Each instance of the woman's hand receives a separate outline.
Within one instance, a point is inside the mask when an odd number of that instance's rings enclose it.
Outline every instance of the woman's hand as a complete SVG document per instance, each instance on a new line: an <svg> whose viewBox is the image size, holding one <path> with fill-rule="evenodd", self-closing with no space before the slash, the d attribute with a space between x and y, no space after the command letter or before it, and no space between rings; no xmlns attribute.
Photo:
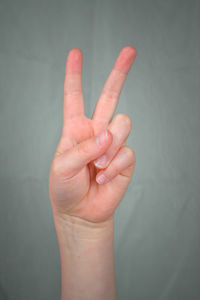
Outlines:
<svg viewBox="0 0 200 300"><path fill-rule="evenodd" d="M64 217L68 217L73 216L92 223L100 223L108 220L113 217L116 208L120 202L130 182L134 169L136 159L134 151L129 147L125 145L128 136L131 130L131 120L126 114L117 114L112 121L112 117L116 108L119 96L128 73L136 56L136 51L132 46L127 46L122 49L104 86L91 119L87 118L84 114L84 106L82 90L82 52L78 49L72 49L68 54L65 71L64 92L63 115L63 125L62 134L51 165L49 177L49 191L52 207L55 214Z"/></svg>

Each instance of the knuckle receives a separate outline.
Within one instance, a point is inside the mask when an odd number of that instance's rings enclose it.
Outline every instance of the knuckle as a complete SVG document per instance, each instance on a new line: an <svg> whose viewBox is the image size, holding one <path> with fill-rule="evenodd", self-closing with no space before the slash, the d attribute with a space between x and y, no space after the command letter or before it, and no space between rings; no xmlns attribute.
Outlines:
<svg viewBox="0 0 200 300"><path fill-rule="evenodd" d="M131 163L131 164L135 164L136 162L136 155L134 151L134 150L127 146L124 146L124 150L128 159Z"/></svg>
<svg viewBox="0 0 200 300"><path fill-rule="evenodd" d="M69 178L71 176L72 170L71 165L68 159L65 159L63 162L63 158L57 157L53 160L52 167L51 166L55 178Z"/></svg>
<svg viewBox="0 0 200 300"><path fill-rule="evenodd" d="M58 176L62 175L63 170L62 170L60 162L60 158L59 160L58 157L55 157L52 163L51 168L53 172L56 176Z"/></svg>
<svg viewBox="0 0 200 300"><path fill-rule="evenodd" d="M120 172L120 171L117 165L115 164L113 164L112 169L113 174L119 174Z"/></svg>
<svg viewBox="0 0 200 300"><path fill-rule="evenodd" d="M115 118L116 118L117 121L125 125L127 129L128 127L129 129L129 131L132 127L132 121L130 117L126 114L122 113L118 114L117 114Z"/></svg>
<svg viewBox="0 0 200 300"><path fill-rule="evenodd" d="M118 96L118 92L114 91L116 90L104 88L103 89L101 94L104 101L109 101L117 98Z"/></svg>
<svg viewBox="0 0 200 300"><path fill-rule="evenodd" d="M89 147L88 143L81 143L77 148L78 153L81 155L88 155L90 151L90 147Z"/></svg>
<svg viewBox="0 0 200 300"><path fill-rule="evenodd" d="M73 96L77 97L75 96L80 96L82 92L81 91L80 89L69 90L65 89L64 90L64 96L66 97Z"/></svg>

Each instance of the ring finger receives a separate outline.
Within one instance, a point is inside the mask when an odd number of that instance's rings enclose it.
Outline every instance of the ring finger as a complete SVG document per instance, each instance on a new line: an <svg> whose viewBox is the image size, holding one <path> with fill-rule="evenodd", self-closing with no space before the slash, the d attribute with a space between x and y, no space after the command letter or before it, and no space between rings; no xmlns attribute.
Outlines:
<svg viewBox="0 0 200 300"><path fill-rule="evenodd" d="M135 153L130 147L126 146L122 146L115 157L114 158L109 166L104 170L97 173L96 179L97 183L102 184L106 183L113 179L118 175L120 175L124 176L129 180L125 182L124 182L126 186L128 182L129 183L132 174L134 170L136 158Z"/></svg>
<svg viewBox="0 0 200 300"><path fill-rule="evenodd" d="M128 137L132 127L132 123L130 118L127 115L123 114L119 114L114 117L114 118L108 127L113 136L113 140L111 145L108 149L104 154L94 161L95 166L100 169L103 169L107 167L119 149L125 142Z"/></svg>

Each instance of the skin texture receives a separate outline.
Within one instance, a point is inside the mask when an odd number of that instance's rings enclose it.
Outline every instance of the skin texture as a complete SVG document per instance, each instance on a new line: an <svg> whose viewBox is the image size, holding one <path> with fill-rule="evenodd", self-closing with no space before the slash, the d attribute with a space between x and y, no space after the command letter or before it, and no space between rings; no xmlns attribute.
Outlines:
<svg viewBox="0 0 200 300"><path fill-rule="evenodd" d="M136 159L134 151L125 144L130 133L132 125L131 118L125 114L118 114L113 118L120 94L129 71L136 57L136 50L131 46L126 46L121 50L105 83L95 108L91 120L84 115L84 103L82 91L82 73L83 55L80 49L75 48L70 51L67 58L65 70L63 110L63 124L61 137L50 168L49 179L49 193L60 250L62 274L62 294L61 299L97 299L116 299L114 273L113 244L113 223L114 213L125 193L133 175ZM101 284L98 283L97 278L101 280Z"/></svg>
<svg viewBox="0 0 200 300"><path fill-rule="evenodd" d="M116 108L119 96L124 82L136 55L136 50L132 47L128 46L123 48L116 61L109 77L105 84L94 111L92 119L87 118L84 114L84 107L81 83L81 77L83 56L81 50L77 49L72 49L69 54L66 64L66 73L64 85L63 124L62 135L55 154L50 173L50 193L53 206L60 213L79 217L87 221L96 223L104 221L111 217L122 198L130 181L134 168L136 158L133 150L124 144L131 130L131 121L130 117L124 114L119 114L112 120L113 115ZM110 132L107 141L98 149L92 149L90 142L90 138L94 137L107 128ZM85 164L80 164L81 168L73 167L73 161L75 158L75 147L84 142L86 143L77 151L82 152L84 156L88 155L88 159ZM95 159L99 158L103 154L108 154L109 162L106 168L102 170L95 167L94 163ZM109 182L99 185L96 180L97 175L104 174Z"/></svg>

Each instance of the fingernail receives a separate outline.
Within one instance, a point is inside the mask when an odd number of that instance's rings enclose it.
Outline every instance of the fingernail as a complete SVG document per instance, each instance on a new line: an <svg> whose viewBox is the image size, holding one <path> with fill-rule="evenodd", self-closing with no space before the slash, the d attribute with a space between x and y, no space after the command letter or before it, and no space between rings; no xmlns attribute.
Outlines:
<svg viewBox="0 0 200 300"><path fill-rule="evenodd" d="M107 164L108 160L106 155L103 155L99 157L94 163L96 167L101 168L105 168Z"/></svg>
<svg viewBox="0 0 200 300"><path fill-rule="evenodd" d="M96 179L96 180L98 184L102 184L106 182L107 180L107 179L104 174L100 174Z"/></svg>
<svg viewBox="0 0 200 300"><path fill-rule="evenodd" d="M99 146L103 145L108 137L108 133L106 129L105 131L101 132L98 136L97 134L96 141Z"/></svg>

